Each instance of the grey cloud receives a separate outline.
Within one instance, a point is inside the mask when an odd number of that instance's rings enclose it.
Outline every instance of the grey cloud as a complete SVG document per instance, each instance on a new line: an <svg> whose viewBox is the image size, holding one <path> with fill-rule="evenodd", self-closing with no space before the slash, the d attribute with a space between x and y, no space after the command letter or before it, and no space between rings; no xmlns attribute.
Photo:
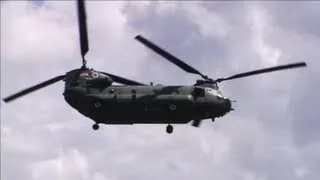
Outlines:
<svg viewBox="0 0 320 180"><path fill-rule="evenodd" d="M316 1L301 2L297 1L293 1L291 2L281 2L277 3L271 2L263 2L263 5L267 7L268 11L274 16L273 20L274 20L276 26L284 27L288 32L293 31L302 35L308 35L317 36L319 39L320 26L317 22L319 19L320 13L318 9L320 3Z"/></svg>
<svg viewBox="0 0 320 180"><path fill-rule="evenodd" d="M307 146L314 141L319 142L319 137L318 130L319 122L318 120L319 114L314 108L319 106L319 102L314 99L317 95L316 89L318 89L320 85L317 80L320 64L317 62L320 57L318 52L319 40L319 34L317 28L320 27L318 21L317 8L319 4L318 2L291 2L289 3L283 3L277 4L269 3L265 3L267 9L273 16L274 23L279 30L279 32L276 38L272 40L272 43L282 48L291 53L292 59L299 61L306 61L309 65L308 70L303 73L304 74L298 73L296 75L297 81L293 81L291 93L290 92L289 108L288 112L291 112L293 117L293 124L295 140L295 143L300 146Z"/></svg>
<svg viewBox="0 0 320 180"><path fill-rule="evenodd" d="M91 121L83 117L66 105L61 97L62 83L58 84L33 94L12 104L2 104L1 111L2 158L2 177L9 179L36 179L48 174L51 178L58 177L58 166L52 162L60 160L65 169L61 171L61 178L72 179L227 179L298 179L298 174L302 174L300 179L314 179L318 178L319 146L317 142L316 122L311 118L318 118L318 114L305 118L315 111L309 99L315 99L309 87L319 87L314 83L304 80L316 76L316 49L308 50L304 47L317 47L318 42L304 43L308 38L275 23L274 27L274 31L266 36L265 40L268 45L281 49L285 55L293 58L281 59L279 63L284 63L299 59L315 65L308 69L265 75L220 84L224 94L237 100L236 111L213 123L207 121L198 129L187 125L175 126L175 133L170 136L165 135L165 126L158 125L112 126L103 126L97 133L91 130ZM210 15L218 14L229 28L226 36L203 34L202 25L193 21L187 7L159 11L161 3L152 3L145 8L139 9L126 3L114 5L110 2L88 3L88 11L90 42L89 64L99 69L145 81L155 80L160 83L179 84L185 83L192 84L198 78L184 72L133 40L135 34L142 33L185 61L212 77L227 76L235 73L265 66L263 61L252 45L252 22L249 11L258 6L254 3L242 2L207 2L194 5L200 8L205 8ZM58 48L58 44L50 45L61 51L62 57L46 57L45 54L20 57L14 61L8 51L1 49L1 90L3 95L7 94L70 68L76 67L80 64L77 47L76 18L69 29L58 28L60 33L72 36L71 42L64 41L68 48L64 51ZM71 17L75 17L72 3L56 5L50 2L53 11L64 9ZM263 4L262 8L266 8L274 23L278 19L278 15ZM33 43L33 47L41 48L41 43ZM295 141L306 142L303 146ZM69 55L69 48L75 50ZM44 106L34 106L41 102ZM1 45L5 41L1 37ZM29 141L24 147L24 141ZM309 107L304 109L301 105Z"/></svg>

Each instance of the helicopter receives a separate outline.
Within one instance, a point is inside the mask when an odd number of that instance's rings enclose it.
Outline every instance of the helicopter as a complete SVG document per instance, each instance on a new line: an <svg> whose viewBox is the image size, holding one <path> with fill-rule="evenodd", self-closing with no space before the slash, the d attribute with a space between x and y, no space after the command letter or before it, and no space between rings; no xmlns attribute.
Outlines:
<svg viewBox="0 0 320 180"><path fill-rule="evenodd" d="M199 127L201 122L206 119L210 119L214 122L216 118L222 117L232 111L232 101L223 95L219 89L218 83L229 80L282 70L307 66L306 62L300 62L272 67L241 73L225 78L212 79L192 67L141 35L137 35L134 40L136 40L188 73L200 75L202 79L198 80L192 85L188 85L170 86L147 84L136 81L116 75L88 68L85 56L89 50L85 4L83 0L77 0L78 24L82 65L79 69L72 70L63 75L57 76L34 86L30 87L3 99L7 103L32 92L62 80L65 82L63 95L66 102L73 108L84 116L89 118L95 122L92 126L93 130L99 130L99 124L114 125L155 124L166 124L166 131L169 135L173 132L173 128L172 124L187 124L191 122L193 127ZM112 84L117 83L121 85Z"/></svg>

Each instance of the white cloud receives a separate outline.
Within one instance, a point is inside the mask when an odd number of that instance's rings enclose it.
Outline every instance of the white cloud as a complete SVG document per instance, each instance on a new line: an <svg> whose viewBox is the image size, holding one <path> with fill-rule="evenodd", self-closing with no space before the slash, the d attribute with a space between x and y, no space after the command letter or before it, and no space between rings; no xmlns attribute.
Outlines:
<svg viewBox="0 0 320 180"><path fill-rule="evenodd" d="M308 174L309 170L307 168L303 167L299 168L298 167L295 171L296 176L300 178L302 178L306 175Z"/></svg>
<svg viewBox="0 0 320 180"><path fill-rule="evenodd" d="M31 164L31 167L32 179L59 179L63 180L72 179L91 179L89 174L88 173L89 170L88 163L85 157L78 152L77 150L73 150L66 153L61 154L57 157L43 161Z"/></svg>
<svg viewBox="0 0 320 180"><path fill-rule="evenodd" d="M2 43L5 42L2 47L2 58L10 61L19 62L28 62L38 63L43 61L48 62L58 61L63 58L71 58L75 51L77 50L74 42L77 35L74 27L75 23L65 14L48 8L28 9L27 2L10 2L1 7L2 12L1 21L6 24L10 24L9 26L1 28L1 35L3 38ZM22 58L27 57L29 58Z"/></svg>
<svg viewBox="0 0 320 180"><path fill-rule="evenodd" d="M231 27L220 15L220 14L213 12L215 11L210 11L200 4L202 2L195 1L193 2L167 2L159 3L156 10L160 17L161 16L169 16L174 14L178 11L182 13L182 16L185 16L191 22L198 26L202 38L215 37L224 37L228 36L229 31Z"/></svg>
<svg viewBox="0 0 320 180"><path fill-rule="evenodd" d="M260 5L255 4L254 7L250 7L249 9L249 13L248 17L252 24L251 23L252 33L252 42L253 40L252 46L255 51L259 54L261 59L266 63L266 65L272 66L277 65L278 61L282 54L281 50L271 46L271 45L267 43L266 39L272 31L273 29L272 19L268 13L266 9L265 9Z"/></svg>
<svg viewBox="0 0 320 180"><path fill-rule="evenodd" d="M293 111L286 106L293 94L291 84L295 79L290 75L279 75L268 75L236 81L223 85L225 92L238 100L236 111L218 120L214 124L210 121L204 122L200 128L195 128L188 125L176 125L174 134L168 136L165 132L165 125L101 126L101 130L93 132L90 127L93 122L85 118L66 104L62 98L63 83L56 84L11 103L1 105L1 179L73 179L93 179L97 180L114 179L217 179L224 180L237 179L260 180L277 179L315 179L318 175L316 157L319 157L319 146L314 142L304 147L297 147L293 121ZM317 39L310 42L309 38L276 25L274 15L263 5L240 6L233 4L239 12L215 11L198 2L178 3L140 3L130 3L136 11L126 11L127 2L101 2L87 2L90 46L90 50L87 57L89 66L101 70L144 81L148 81L157 76L167 82L181 82L181 77L190 75L183 73L174 77L171 73L175 73L177 69L170 70L151 67L163 64L152 60L156 55L132 39L135 35L142 32L171 45L174 51L185 53L197 60L190 63L212 74L235 72L284 61L282 57L317 58L314 48L319 46ZM5 96L20 89L64 72L81 65L78 43L78 34L74 3L47 1L45 5L36 9L25 2L7 2L1 6L1 36L1 94ZM223 10L225 4L213 2L215 9L219 4ZM180 47L187 39L189 43L188 47ZM296 108L294 113L299 113L302 108ZM303 79L303 73L295 73ZM313 125L310 121L305 120L309 126ZM276 93L278 89L286 93ZM163 67L173 66L167 63ZM236 18L238 23L231 23ZM164 36L163 32L172 35ZM304 98L301 103L307 103ZM300 102L294 102L299 107ZM237 68L232 69L231 64Z"/></svg>
<svg viewBox="0 0 320 180"><path fill-rule="evenodd" d="M194 23L198 26L199 26L201 34L204 38L207 37L224 37L228 36L229 30L231 27L219 14L212 11L211 12L206 9L202 6L198 5L199 2L189 2L182 5L182 8L184 8L186 12L186 16Z"/></svg>

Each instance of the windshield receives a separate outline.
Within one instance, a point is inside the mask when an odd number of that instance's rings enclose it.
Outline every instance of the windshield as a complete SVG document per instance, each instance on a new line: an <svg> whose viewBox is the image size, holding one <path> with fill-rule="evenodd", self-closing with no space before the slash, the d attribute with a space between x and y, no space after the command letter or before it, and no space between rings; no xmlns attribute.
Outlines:
<svg viewBox="0 0 320 180"><path fill-rule="evenodd" d="M206 91L209 93L219 97L224 98L224 97L220 91L216 89L210 88L206 88Z"/></svg>
<svg viewBox="0 0 320 180"><path fill-rule="evenodd" d="M213 83L209 83L207 84L203 84L200 86L207 87L213 89L219 90L217 89L219 89L217 84Z"/></svg>

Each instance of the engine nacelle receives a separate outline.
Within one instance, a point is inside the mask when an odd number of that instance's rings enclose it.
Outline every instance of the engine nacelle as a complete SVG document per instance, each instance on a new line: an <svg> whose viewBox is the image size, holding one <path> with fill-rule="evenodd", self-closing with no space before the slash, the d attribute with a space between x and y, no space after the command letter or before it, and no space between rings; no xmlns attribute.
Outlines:
<svg viewBox="0 0 320 180"><path fill-rule="evenodd" d="M85 82L85 86L101 88L109 86L114 82L112 78L105 74L97 72L93 70L89 70L89 71L82 72L80 75L80 79L83 79Z"/></svg>
<svg viewBox="0 0 320 180"><path fill-rule="evenodd" d="M87 85L97 87L105 87L109 86L113 83L113 79L107 75L101 73L97 73L92 79L87 80Z"/></svg>

